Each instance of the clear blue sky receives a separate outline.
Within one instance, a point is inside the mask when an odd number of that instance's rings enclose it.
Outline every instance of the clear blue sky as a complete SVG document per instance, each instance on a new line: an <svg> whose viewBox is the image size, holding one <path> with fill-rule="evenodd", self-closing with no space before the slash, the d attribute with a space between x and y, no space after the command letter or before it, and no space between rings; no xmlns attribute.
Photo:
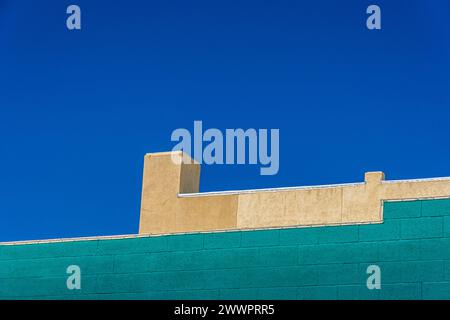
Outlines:
<svg viewBox="0 0 450 320"><path fill-rule="evenodd" d="M175 128L192 128L194 120L202 120L206 128L280 128L280 172L274 176L259 176L259 166L216 166L202 167L201 191L306 185L362 181L364 171L383 170L389 179L450 176L450 4L449 0L381 1L260 1L209 0L125 1L30 1L0 0L0 241L136 233L138 228L143 157L146 152L169 151L174 144L169 137ZM366 7L377 3L382 9L382 31L370 31L365 28ZM68 31L65 24L67 7L77 3L82 9L82 31Z"/></svg>

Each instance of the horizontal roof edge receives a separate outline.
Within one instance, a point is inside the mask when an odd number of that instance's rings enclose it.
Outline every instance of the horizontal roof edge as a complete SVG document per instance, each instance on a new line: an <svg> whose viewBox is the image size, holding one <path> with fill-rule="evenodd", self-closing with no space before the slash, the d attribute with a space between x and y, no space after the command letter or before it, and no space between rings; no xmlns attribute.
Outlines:
<svg viewBox="0 0 450 320"><path fill-rule="evenodd" d="M283 187L270 188L252 189L240 190L218 191L203 192L193 193L179 193L178 197L184 198L191 197L212 196L231 195L245 194L261 192L273 192L288 191L314 189L331 188L351 186L356 186L365 184L365 182L356 182L354 183L328 184L324 185L301 186ZM380 183L400 183L423 182L444 181L449 180L450 182L450 177L439 177L435 178L408 179L392 180L384 180Z"/></svg>
<svg viewBox="0 0 450 320"><path fill-rule="evenodd" d="M158 234L136 234L124 235L102 236L81 237L69 238L58 238L52 239L32 240L1 242L0 241L0 246L24 245L33 244L53 243L86 241L107 240L129 239L138 238L142 238L159 237L175 235L200 234L220 233L231 232L245 232L263 230L286 229L309 228L319 227L336 226L357 225L376 224L383 223L379 221L372 221L370 222L340 223L309 225L286 226L282 226L259 228L233 229L206 231L181 232Z"/></svg>

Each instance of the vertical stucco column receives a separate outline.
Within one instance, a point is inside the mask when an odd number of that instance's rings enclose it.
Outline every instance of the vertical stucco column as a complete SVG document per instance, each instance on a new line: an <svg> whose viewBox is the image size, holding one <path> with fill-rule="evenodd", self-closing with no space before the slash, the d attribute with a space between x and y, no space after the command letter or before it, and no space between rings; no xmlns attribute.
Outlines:
<svg viewBox="0 0 450 320"><path fill-rule="evenodd" d="M144 161L144 166L139 233L163 233L175 229L177 222L177 212L183 211L182 205L178 199L178 193L194 193L199 191L200 165L184 154L185 161L181 161L183 156L182 152L164 152L160 153L146 154Z"/></svg>
<svg viewBox="0 0 450 320"><path fill-rule="evenodd" d="M156 234L213 230L224 230L236 228L237 195L210 195L198 196L200 172L200 165L187 155L180 152L165 152L145 155L139 234Z"/></svg>

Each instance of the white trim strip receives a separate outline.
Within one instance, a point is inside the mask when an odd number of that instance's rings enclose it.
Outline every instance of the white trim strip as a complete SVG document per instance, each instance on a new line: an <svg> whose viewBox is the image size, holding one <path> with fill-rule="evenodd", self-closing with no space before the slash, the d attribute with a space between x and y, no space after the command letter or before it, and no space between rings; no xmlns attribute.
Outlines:
<svg viewBox="0 0 450 320"><path fill-rule="evenodd" d="M355 183L329 184L328 185L304 186L283 187L275 188L266 188L256 189L240 190L218 191L207 192L191 193L182 193L178 194L179 199L180 198L198 197L207 196L237 195L242 194L251 194L261 192L278 192L283 191L306 190L314 189L333 188L343 187L350 186L355 186L364 185L366 182L357 182ZM437 178L409 179L399 180L384 180L380 182L384 184L399 183L427 182L440 181L449 181L450 177L439 177Z"/></svg>
<svg viewBox="0 0 450 320"><path fill-rule="evenodd" d="M244 232L268 230L280 230L289 229L310 228L323 227L340 226L355 225L378 224L383 223L383 221L366 221L362 222L352 222L340 223L320 224L304 225L282 226L265 227L255 228L246 228L224 229L200 231L182 232L159 234L140 234L128 235L106 236L71 238L50 239L42 240L31 240L7 242L0 242L0 246L25 245L33 244L54 243L74 242L83 241L110 240L137 238L159 237L166 236L177 235L200 234L235 232Z"/></svg>
<svg viewBox="0 0 450 320"><path fill-rule="evenodd" d="M435 178L425 178L413 179L395 180L386 180L382 181L383 184L396 183L405 183L424 182L442 181L446 181L450 180L450 177L439 177Z"/></svg>
<svg viewBox="0 0 450 320"><path fill-rule="evenodd" d="M178 197L183 198L193 197L210 196L232 195L243 194L250 194L262 192L275 192L286 191L303 190L318 189L331 188L335 188L349 186L353 186L364 185L366 182L359 182L357 183L330 184L328 185L306 186L285 187L273 188L252 189L244 190L217 191L210 192L190 193L184 193L178 194Z"/></svg>

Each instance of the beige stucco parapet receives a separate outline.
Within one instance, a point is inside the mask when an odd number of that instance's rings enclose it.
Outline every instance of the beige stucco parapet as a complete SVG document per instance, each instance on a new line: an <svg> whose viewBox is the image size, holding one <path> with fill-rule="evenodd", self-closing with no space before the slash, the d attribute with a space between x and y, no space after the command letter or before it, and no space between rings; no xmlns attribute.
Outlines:
<svg viewBox="0 0 450 320"><path fill-rule="evenodd" d="M183 232L284 227L338 224L382 222L382 201L443 197L450 197L450 178L424 179L396 181L385 181L383 172L369 172L365 174L364 182L360 183L320 186L219 192L199 193L200 165L181 152L152 153L145 156L139 234L162 234Z"/></svg>

